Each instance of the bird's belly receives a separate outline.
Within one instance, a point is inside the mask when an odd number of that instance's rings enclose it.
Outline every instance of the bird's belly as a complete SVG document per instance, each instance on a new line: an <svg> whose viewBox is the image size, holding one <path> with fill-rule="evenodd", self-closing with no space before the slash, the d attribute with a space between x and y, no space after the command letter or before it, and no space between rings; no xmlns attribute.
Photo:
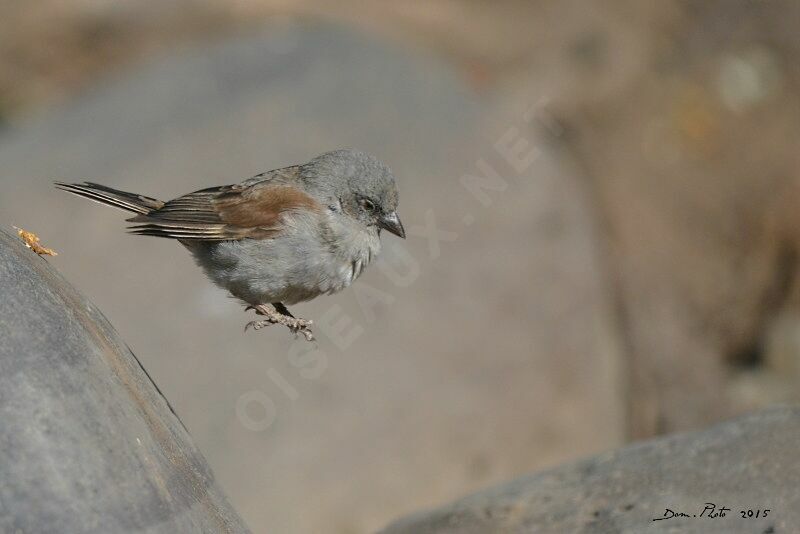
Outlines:
<svg viewBox="0 0 800 534"><path fill-rule="evenodd" d="M374 242L334 253L320 244L295 242L285 239L269 239L208 243L201 247L190 247L198 264L202 267L211 280L238 298L250 304L281 302L288 305L309 300L323 294L332 294L347 287L358 278L378 251Z"/></svg>

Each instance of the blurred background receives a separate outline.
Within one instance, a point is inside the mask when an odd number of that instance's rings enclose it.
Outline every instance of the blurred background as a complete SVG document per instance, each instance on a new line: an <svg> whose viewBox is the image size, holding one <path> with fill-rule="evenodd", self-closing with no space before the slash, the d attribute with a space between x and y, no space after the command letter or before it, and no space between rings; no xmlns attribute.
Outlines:
<svg viewBox="0 0 800 534"><path fill-rule="evenodd" d="M61 254L48 260L104 311L182 417L236 507L255 532L372 532L399 515L442 503L489 484L656 434L698 428L734 414L800 398L800 303L797 283L800 206L799 4L788 0L538 1L428 0L424 2L375 2L304 0L34 0L0 3L0 224L32 230ZM351 289L295 307L294 312L317 320L317 345L307 344L276 328L241 333L251 316L208 282L176 243L124 234L123 214L55 191L51 181L92 181L165 199L208 186L239 181L264 170L306 161L322 151L349 146L368 150L391 165L400 182L400 214L410 235L404 243L385 235L385 253Z"/></svg>

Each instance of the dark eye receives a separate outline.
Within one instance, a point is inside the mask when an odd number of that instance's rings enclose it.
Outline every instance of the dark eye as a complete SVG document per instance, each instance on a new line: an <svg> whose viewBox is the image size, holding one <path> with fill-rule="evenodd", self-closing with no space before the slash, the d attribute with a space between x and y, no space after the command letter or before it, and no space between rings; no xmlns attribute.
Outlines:
<svg viewBox="0 0 800 534"><path fill-rule="evenodd" d="M360 202L361 206L367 211L372 213L375 209L375 203L368 199L361 199Z"/></svg>

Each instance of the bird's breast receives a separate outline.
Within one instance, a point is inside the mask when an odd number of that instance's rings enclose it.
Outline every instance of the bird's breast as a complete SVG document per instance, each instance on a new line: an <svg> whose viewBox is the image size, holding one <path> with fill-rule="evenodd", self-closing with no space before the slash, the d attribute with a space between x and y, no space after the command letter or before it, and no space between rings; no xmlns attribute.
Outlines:
<svg viewBox="0 0 800 534"><path fill-rule="evenodd" d="M332 288L334 292L350 285L360 276L380 251L380 242L377 231L370 228L344 228L339 231L336 241L335 254L338 267L336 276L339 287Z"/></svg>
<svg viewBox="0 0 800 534"><path fill-rule="evenodd" d="M344 288L353 283L364 271L374 258L380 251L380 241L377 239L367 239L350 249L348 254L344 259L340 268L341 277L344 283Z"/></svg>

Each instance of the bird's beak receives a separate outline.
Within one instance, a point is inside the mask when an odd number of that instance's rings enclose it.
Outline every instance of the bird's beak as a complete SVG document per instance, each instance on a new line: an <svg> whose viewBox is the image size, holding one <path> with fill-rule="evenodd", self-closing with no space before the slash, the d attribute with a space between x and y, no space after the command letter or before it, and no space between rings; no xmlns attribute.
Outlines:
<svg viewBox="0 0 800 534"><path fill-rule="evenodd" d="M396 212L392 212L381 217L378 221L378 226L399 237L405 239L405 233L403 225Z"/></svg>

